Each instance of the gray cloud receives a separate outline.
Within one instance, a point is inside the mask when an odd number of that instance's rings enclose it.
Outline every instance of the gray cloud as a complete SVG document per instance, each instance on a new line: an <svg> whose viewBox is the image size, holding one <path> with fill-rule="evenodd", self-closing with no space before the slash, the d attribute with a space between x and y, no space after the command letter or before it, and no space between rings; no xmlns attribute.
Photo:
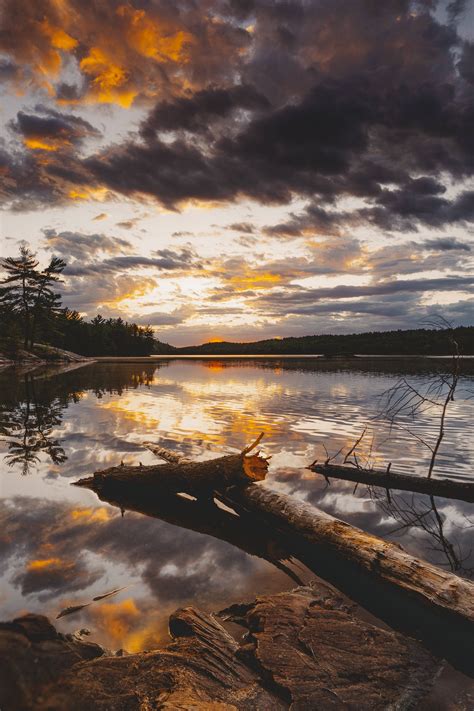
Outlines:
<svg viewBox="0 0 474 711"><path fill-rule="evenodd" d="M278 291L255 298L255 303L262 307L269 308L276 307L278 311L285 310L286 313L304 313L305 309L315 308L314 304L326 299L335 301L349 298L370 297L378 297L393 294L416 292L418 293L434 291L449 291L456 290L472 292L474 288L474 277L451 277L428 279L401 280L389 281L363 286L353 286L339 285L335 287L310 289L294 288L285 292Z"/></svg>

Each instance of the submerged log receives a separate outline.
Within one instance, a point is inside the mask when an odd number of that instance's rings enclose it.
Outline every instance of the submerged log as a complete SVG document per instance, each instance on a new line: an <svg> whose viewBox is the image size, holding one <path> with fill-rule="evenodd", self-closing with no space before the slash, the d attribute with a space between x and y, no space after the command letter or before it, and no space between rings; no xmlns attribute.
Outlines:
<svg viewBox="0 0 474 711"><path fill-rule="evenodd" d="M161 649L117 656L93 644L74 640L70 635L61 635L44 617L28 615L0 625L0 707L6 711L104 711L110 709L125 711L143 711L147 709L223 709L249 711L256 709L363 709L412 708L421 700L429 704L432 687L441 665L415 641L365 622L358 618L342 599L319 583L316 587L301 587L289 592L257 598L253 603L235 605L217 616L192 608L181 609L172 614L169 621L170 642ZM225 629L226 619L236 622L246 633L232 635Z"/></svg>
<svg viewBox="0 0 474 711"><path fill-rule="evenodd" d="M381 487L387 489L401 490L465 501L474 504L474 483L456 481L448 479L437 479L405 475L387 470L364 469L350 466L312 463L308 468L312 472L323 475L328 481L332 478Z"/></svg>
<svg viewBox="0 0 474 711"><path fill-rule="evenodd" d="M215 459L209 462L195 463L193 467L187 462L148 467L121 467L98 472L88 479L81 480L76 484L92 489L103 499L113 501L128 494L148 496L150 503L160 497L160 491L176 490L192 494L213 495L242 515L251 513L283 536L288 551L318 575L332 583L351 598L396 629L417 636L438 655L447 658L457 667L474 676L474 584L408 553L398 545L367 533L327 514L293 497L275 493L254 481L264 478L268 462L257 455L249 456L250 447L239 454ZM170 481L171 472L177 472L177 481ZM252 469L246 464L245 459L252 459ZM195 481L192 477L197 470L198 475Z"/></svg>

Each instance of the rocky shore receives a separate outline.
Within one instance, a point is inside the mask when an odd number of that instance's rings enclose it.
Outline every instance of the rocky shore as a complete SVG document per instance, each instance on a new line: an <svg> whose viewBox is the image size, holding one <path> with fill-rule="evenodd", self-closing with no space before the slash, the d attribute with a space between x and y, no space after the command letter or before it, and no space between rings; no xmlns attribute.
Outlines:
<svg viewBox="0 0 474 711"><path fill-rule="evenodd" d="M302 711L308 709L432 709L433 687L445 666L416 641L364 621L345 600L322 583L269 596L263 596L248 604L238 604L213 615L191 607L176 611L169 619L170 642L161 648L129 655L124 649L114 653L84 639L84 631L71 635L60 634L46 617L28 614L0 625L0 708L4 711L84 711L146 711L154 709L262 709ZM470 689L457 686L459 702L435 708L467 709L474 699Z"/></svg>
<svg viewBox="0 0 474 711"><path fill-rule="evenodd" d="M33 351L28 351L20 349L14 355L10 355L0 352L0 366L8 366L20 364L41 365L55 363L78 363L92 361L93 359L65 350L41 344L36 344Z"/></svg>

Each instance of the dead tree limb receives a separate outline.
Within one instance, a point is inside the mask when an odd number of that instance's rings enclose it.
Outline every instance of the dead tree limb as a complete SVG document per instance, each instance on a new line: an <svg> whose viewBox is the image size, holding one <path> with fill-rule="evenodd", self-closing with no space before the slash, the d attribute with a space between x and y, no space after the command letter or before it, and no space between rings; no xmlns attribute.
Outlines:
<svg viewBox="0 0 474 711"><path fill-rule="evenodd" d="M463 482L446 479L436 479L398 474L389 470L373 470L341 465L313 463L307 468L315 473L320 474L327 480L332 478L382 487L382 488L408 491L474 503L474 484L469 482Z"/></svg>
<svg viewBox="0 0 474 711"><path fill-rule="evenodd" d="M474 674L474 584L407 553L398 545L369 534L292 497L275 493L255 482L265 478L268 462L258 455L247 455L251 449L247 448L239 454L220 457L207 462L175 464L146 467L115 467L95 474L76 484L92 489L104 500L115 500L119 490L123 498L128 492L158 499L163 491L183 492L205 499L215 495L241 515L253 514L284 537L289 553L394 628L418 637L431 649L467 673Z"/></svg>

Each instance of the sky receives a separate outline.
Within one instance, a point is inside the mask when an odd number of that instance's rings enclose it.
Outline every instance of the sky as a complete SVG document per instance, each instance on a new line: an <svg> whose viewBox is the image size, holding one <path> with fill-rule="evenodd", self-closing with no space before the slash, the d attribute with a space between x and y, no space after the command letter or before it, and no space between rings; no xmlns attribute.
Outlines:
<svg viewBox="0 0 474 711"><path fill-rule="evenodd" d="M44 263L54 254L68 262L61 287L64 304L86 316L118 316L153 327L159 339L179 346L214 340L255 340L263 338L418 327L438 313L458 325L474 325L474 182L474 1L388 0L130 0L0 0L0 57L2 137L0 143L0 257L12 255L26 241Z"/></svg>

